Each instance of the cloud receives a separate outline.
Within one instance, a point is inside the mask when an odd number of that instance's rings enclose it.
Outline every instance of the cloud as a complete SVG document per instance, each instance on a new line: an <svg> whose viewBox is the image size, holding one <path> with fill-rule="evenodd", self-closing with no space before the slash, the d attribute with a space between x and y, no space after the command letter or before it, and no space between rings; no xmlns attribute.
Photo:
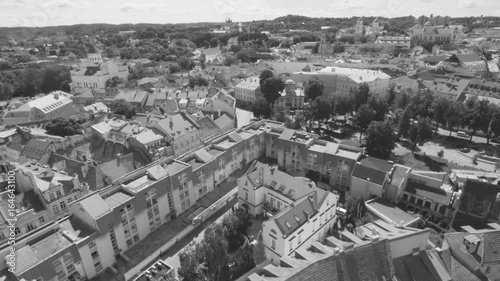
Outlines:
<svg viewBox="0 0 500 281"><path fill-rule="evenodd" d="M0 2L0 7L4 8L8 8L15 7L13 8L23 7L25 5L25 1L21 0L4 0Z"/></svg>
<svg viewBox="0 0 500 281"><path fill-rule="evenodd" d="M479 0L461 0L459 5L461 9L462 8L474 8L478 6L482 2Z"/></svg>
<svg viewBox="0 0 500 281"><path fill-rule="evenodd" d="M129 3L125 3L120 7L120 11L122 12L129 13L136 13L148 11L167 11L166 6L167 5L161 4L143 4Z"/></svg>
<svg viewBox="0 0 500 281"><path fill-rule="evenodd" d="M427 3L431 3L435 1L436 0L421 0L421 2Z"/></svg>

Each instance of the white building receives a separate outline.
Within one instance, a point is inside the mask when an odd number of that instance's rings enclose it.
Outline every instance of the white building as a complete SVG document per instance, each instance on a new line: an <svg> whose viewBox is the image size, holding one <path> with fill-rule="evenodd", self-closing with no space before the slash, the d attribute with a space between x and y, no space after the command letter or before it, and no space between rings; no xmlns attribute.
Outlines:
<svg viewBox="0 0 500 281"><path fill-rule="evenodd" d="M235 86L234 91L236 100L246 104L251 104L256 101L257 98L261 97L260 81L258 77L249 77L251 78L246 78Z"/></svg>
<svg viewBox="0 0 500 281"><path fill-rule="evenodd" d="M45 96L32 100L19 107L19 108L8 111L4 114L3 119L4 124L8 126L34 121L46 120L57 117L69 117L75 115L76 112L73 106L72 95L61 91L55 91Z"/></svg>
<svg viewBox="0 0 500 281"><path fill-rule="evenodd" d="M270 219L263 223L263 242L265 246L266 257L274 263L279 265L279 259L292 254L297 248L306 247L317 241L321 241L326 236L329 229L333 227L336 220L335 212L338 199L338 195L316 187L314 182L301 178L296 178L267 165L257 162L255 169L238 179L238 192L239 206L252 215L263 215Z"/></svg>
<svg viewBox="0 0 500 281"><path fill-rule="evenodd" d="M114 62L104 62L100 53L92 44L92 48L87 48L87 62L82 63L77 69L71 70L71 77L72 81L71 86L72 93L77 94L82 94L88 92L98 93L102 94L106 93L106 82L110 79L116 76L121 81L127 81L129 73L127 65L120 65Z"/></svg>

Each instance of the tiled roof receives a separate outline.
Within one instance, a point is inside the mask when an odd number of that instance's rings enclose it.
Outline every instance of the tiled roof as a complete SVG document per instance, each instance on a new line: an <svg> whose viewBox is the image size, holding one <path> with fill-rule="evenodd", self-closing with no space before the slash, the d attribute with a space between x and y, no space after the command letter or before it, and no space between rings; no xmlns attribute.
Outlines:
<svg viewBox="0 0 500 281"><path fill-rule="evenodd" d="M495 230L497 231L492 231L480 233L471 233L463 232L449 233L445 233L445 238L452 248L459 249L462 253L476 261L478 265L492 264L496 264L500 263L500 230ZM479 240L479 245L476 252L472 254L468 251L467 247L464 243L464 238L467 236L471 237L476 236Z"/></svg>
<svg viewBox="0 0 500 281"><path fill-rule="evenodd" d="M26 145L22 151L21 153L22 155L32 159L39 160L40 160L46 151L49 146L51 142L47 140L31 139Z"/></svg>
<svg viewBox="0 0 500 281"><path fill-rule="evenodd" d="M108 177L111 181L119 178L135 170L134 163L134 157L132 153L130 153L122 156L122 159L114 159L100 165L99 168L104 175Z"/></svg>
<svg viewBox="0 0 500 281"><path fill-rule="evenodd" d="M425 191L430 192L441 195L442 196L447 196L447 195L446 191L440 188L437 188L429 186L423 183L417 181L410 178L407 182L406 189L405 187L405 192L416 194L416 190L419 189Z"/></svg>
<svg viewBox="0 0 500 281"><path fill-rule="evenodd" d="M220 129L222 129L231 124L233 121L228 115L224 114L223 115L216 119L214 122Z"/></svg>
<svg viewBox="0 0 500 281"><path fill-rule="evenodd" d="M179 114L171 115L163 119L157 121L158 126L167 133L172 136L173 139L176 139L185 134L191 132L198 130L197 125L192 120L182 113L177 113Z"/></svg>
<svg viewBox="0 0 500 281"><path fill-rule="evenodd" d="M207 116L206 116L196 121L200 127L200 138L203 139L216 133L219 131L219 127Z"/></svg>
<svg viewBox="0 0 500 281"><path fill-rule="evenodd" d="M472 62L483 61L475 54L457 54L456 56L460 61L461 62Z"/></svg>
<svg viewBox="0 0 500 281"><path fill-rule="evenodd" d="M437 259L433 265L426 252L422 251L417 255L408 255L404 256L394 259L394 263L397 279L403 281L425 280L428 281L451 281L451 278L448 273L436 270L435 266L438 266L438 268L442 269L442 266ZM446 278L442 279L441 275Z"/></svg>
<svg viewBox="0 0 500 281"><path fill-rule="evenodd" d="M386 172L390 172L393 167L394 164L389 162L388 161L372 157L368 157L361 159L360 162L362 165L376 169Z"/></svg>
<svg viewBox="0 0 500 281"><path fill-rule="evenodd" d="M292 233L308 220L306 213L312 216L316 215L317 211L315 207L314 197L306 196L296 201L278 214L274 218L274 220L282 234L286 236Z"/></svg>
<svg viewBox="0 0 500 281"><path fill-rule="evenodd" d="M360 178L361 179L375 183L379 185L383 185L387 173L370 167L365 166L359 163L357 163L354 168L352 173L352 177Z"/></svg>
<svg viewBox="0 0 500 281"><path fill-rule="evenodd" d="M451 268L450 272L451 274L452 280L457 281L480 281L483 279L481 279L475 275L470 271L458 260L455 257L451 256Z"/></svg>

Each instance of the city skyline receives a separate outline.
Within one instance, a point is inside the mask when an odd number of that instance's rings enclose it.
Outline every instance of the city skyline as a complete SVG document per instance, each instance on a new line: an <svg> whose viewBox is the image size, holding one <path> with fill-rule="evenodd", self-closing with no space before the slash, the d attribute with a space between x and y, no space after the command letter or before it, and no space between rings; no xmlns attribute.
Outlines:
<svg viewBox="0 0 500 281"><path fill-rule="evenodd" d="M130 1L124 2L113 0L102 3L92 0L69 1L65 0L53 0L42 3L31 0L5 0L0 3L0 9L6 12L6 16L0 19L0 27L36 27L81 24L104 23L114 24L133 23L156 23L160 24L173 23L222 22L229 17L236 22L245 22L255 20L270 20L290 14L312 17L329 17L338 18L342 17L365 16L396 17L412 15L416 17L430 14L454 17L475 16L500 16L500 3L493 0L466 0L450 1L422 0L404 3L400 0L378 0L374 1L364 0L340 0L326 3L320 0L313 0L306 5L301 1L287 1L281 0L275 1L257 0L249 4L241 0L223 0L209 1L193 0L186 2L174 2L153 0L147 1ZM451 5L457 9L450 9Z"/></svg>

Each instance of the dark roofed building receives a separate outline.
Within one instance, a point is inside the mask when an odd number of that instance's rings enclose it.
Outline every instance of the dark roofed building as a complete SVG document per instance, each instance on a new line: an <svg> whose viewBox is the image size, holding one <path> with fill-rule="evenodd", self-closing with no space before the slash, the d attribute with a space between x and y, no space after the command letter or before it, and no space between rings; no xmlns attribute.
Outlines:
<svg viewBox="0 0 500 281"><path fill-rule="evenodd" d="M32 138L33 139L29 140L27 144L26 144L21 152L21 156L27 157L27 158L32 160L36 160L38 163L43 164L47 163L51 153L50 146L51 148L51 141Z"/></svg>

